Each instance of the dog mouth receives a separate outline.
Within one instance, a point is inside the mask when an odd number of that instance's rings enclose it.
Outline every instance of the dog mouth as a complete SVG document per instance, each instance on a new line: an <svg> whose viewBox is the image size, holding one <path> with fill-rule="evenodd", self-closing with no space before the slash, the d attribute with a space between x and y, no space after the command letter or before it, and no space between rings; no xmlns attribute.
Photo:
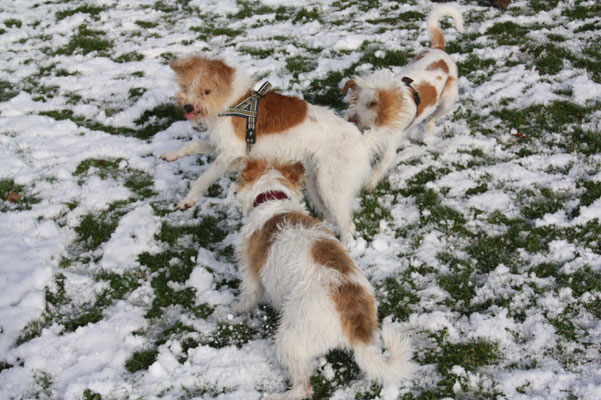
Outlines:
<svg viewBox="0 0 601 400"><path fill-rule="evenodd" d="M183 108L185 118L189 120L194 120L198 118L203 114L200 111L196 110L195 106L191 104L184 104L182 108Z"/></svg>

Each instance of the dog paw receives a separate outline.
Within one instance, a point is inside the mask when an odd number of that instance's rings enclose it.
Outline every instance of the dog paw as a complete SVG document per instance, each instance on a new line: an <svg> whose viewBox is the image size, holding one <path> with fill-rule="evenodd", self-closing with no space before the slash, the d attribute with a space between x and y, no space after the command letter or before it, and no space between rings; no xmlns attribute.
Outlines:
<svg viewBox="0 0 601 400"><path fill-rule="evenodd" d="M378 183L378 181L376 180L371 180L365 184L363 190L369 193L370 193L377 187Z"/></svg>
<svg viewBox="0 0 601 400"><path fill-rule="evenodd" d="M177 208L180 210L186 210L194 206L196 202L196 201L184 199L178 203Z"/></svg>
<svg viewBox="0 0 601 400"><path fill-rule="evenodd" d="M254 304L250 304L249 302L241 301L232 305L232 311L236 314L243 314L248 313L253 307L254 309Z"/></svg>
<svg viewBox="0 0 601 400"><path fill-rule="evenodd" d="M298 393L292 390L287 392L281 393L271 393L264 395L263 399L270 400L299 400L310 399L313 391L306 393Z"/></svg>
<svg viewBox="0 0 601 400"><path fill-rule="evenodd" d="M160 155L160 157L161 159L171 162L176 160L180 157L174 152L165 152Z"/></svg>

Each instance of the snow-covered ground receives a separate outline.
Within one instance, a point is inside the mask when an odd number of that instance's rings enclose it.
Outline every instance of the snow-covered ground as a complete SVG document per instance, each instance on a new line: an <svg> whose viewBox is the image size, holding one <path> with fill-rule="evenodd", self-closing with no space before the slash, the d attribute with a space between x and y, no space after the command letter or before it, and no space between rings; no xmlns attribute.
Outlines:
<svg viewBox="0 0 601 400"><path fill-rule="evenodd" d="M387 66L395 70L429 44L424 18L434 4L429 1L316 1L152 0L42 1L14 0L0 4L0 231L0 399L210 399L259 399L264 392L285 390L287 375L277 361L272 340L277 317L266 305L250 315L235 315L230 307L237 297L237 276L232 248L239 238L240 217L233 200L234 174L223 177L194 208L181 213L174 206L211 159L197 156L166 164L157 155L202 136L170 106L178 87L166 62L178 55L199 52L226 58L283 91L338 109L342 96L338 88L343 77ZM354 258L376 287L381 318L393 321L413 339L420 372L402 387L399 398L601 399L601 203L601 8L597 1L514 1L508 10L498 10L470 0L457 3L466 20L466 33L458 34L450 24L443 24L449 50L460 66L460 97L452 114L439 121L435 135L424 137L417 126L398 152L395 169L378 189L357 201L359 236L350 249ZM376 399L380 389L365 381L348 355L335 352L316 361L315 398Z"/></svg>

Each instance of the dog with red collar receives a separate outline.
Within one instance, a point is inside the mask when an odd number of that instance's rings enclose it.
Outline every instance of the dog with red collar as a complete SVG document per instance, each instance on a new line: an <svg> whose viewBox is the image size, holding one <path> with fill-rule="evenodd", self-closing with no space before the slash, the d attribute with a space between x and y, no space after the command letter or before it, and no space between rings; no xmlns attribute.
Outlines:
<svg viewBox="0 0 601 400"><path fill-rule="evenodd" d="M307 214L301 192L301 183L305 170L301 162L281 164L251 159L241 173L237 199L245 219L242 241L238 248L239 265L243 278L240 290L241 301L234 307L237 312L250 311L266 294L274 307L282 313L275 341L278 357L292 376L292 387L289 392L270 395L269 399L303 399L311 396L312 389L309 381L312 361L332 349L339 348L353 350L357 364L369 377L383 384L385 390L395 390L402 380L409 378L414 368L411 358L412 351L408 340L389 325L382 327L381 336L390 355L384 356L377 344L378 328L374 291L370 283L355 264L344 247L321 221Z"/></svg>

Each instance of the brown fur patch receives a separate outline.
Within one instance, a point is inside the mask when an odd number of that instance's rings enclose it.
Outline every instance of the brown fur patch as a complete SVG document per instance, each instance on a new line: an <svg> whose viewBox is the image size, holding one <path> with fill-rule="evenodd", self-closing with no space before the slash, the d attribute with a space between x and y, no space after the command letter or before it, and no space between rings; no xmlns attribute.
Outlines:
<svg viewBox="0 0 601 400"><path fill-rule="evenodd" d="M427 55L429 51L427 50L425 50L423 51L417 55L413 61L414 62L415 62L423 58Z"/></svg>
<svg viewBox="0 0 601 400"><path fill-rule="evenodd" d="M426 70L430 71L441 70L446 74L450 73L449 72L449 68L447 64L444 60L439 60L435 62L434 62L427 66Z"/></svg>
<svg viewBox="0 0 601 400"><path fill-rule="evenodd" d="M275 164L275 168L279 170L282 175L286 178L288 182L295 185L299 183L303 177L305 173L305 168L302 162L297 162L295 163L287 163L283 165Z"/></svg>
<svg viewBox="0 0 601 400"><path fill-rule="evenodd" d="M358 85L357 84L354 80L351 79L346 82L342 90L342 93L345 94L350 90L354 90Z"/></svg>
<svg viewBox="0 0 601 400"><path fill-rule="evenodd" d="M350 258L346 249L344 249L340 242L332 238L324 238L315 242L311 250L311 254L315 262L329 268L334 269L343 275L347 276L354 272L358 272L358 269L351 258Z"/></svg>
<svg viewBox="0 0 601 400"><path fill-rule="evenodd" d="M242 171L240 175L241 183L240 187L246 187L251 185L270 168L270 163L264 160L258 160L252 159L247 161L245 168Z"/></svg>
<svg viewBox="0 0 601 400"><path fill-rule="evenodd" d="M234 73L234 69L221 60L217 59L212 59L201 56L193 56L176 59L170 62L170 66L176 74L177 80L182 90L177 96L179 105L192 104L196 106L196 111L203 116L212 115L216 114L223 105L230 94L232 90L231 86Z"/></svg>
<svg viewBox="0 0 601 400"><path fill-rule="evenodd" d="M445 41L443 33L437 28L431 28L430 33L432 37L432 47L437 49L444 50L445 48Z"/></svg>
<svg viewBox="0 0 601 400"><path fill-rule="evenodd" d="M444 93L449 87L455 83L456 79L453 77L449 77L446 82L442 92Z"/></svg>
<svg viewBox="0 0 601 400"><path fill-rule="evenodd" d="M305 101L293 96L286 96L270 91L259 100L258 115L256 126L257 140L260 140L261 136L277 133L282 133L303 122L307 115L308 111L308 105ZM232 121L236 134L240 139L245 140L246 134L246 118L233 116ZM232 106L237 105L249 96L250 96L250 91L237 101Z"/></svg>
<svg viewBox="0 0 601 400"><path fill-rule="evenodd" d="M391 126L398 122L402 105L402 96L395 90L378 90L375 94L377 101L377 115L375 123L378 126Z"/></svg>
<svg viewBox="0 0 601 400"><path fill-rule="evenodd" d="M276 215L270 218L263 226L260 230L254 232L247 241L246 249L249 262L249 266L252 273L258 278L263 267L267 259L270 250L278 233L283 229L290 226L301 226L307 228L311 228L323 225L320 221L299 212L290 212Z"/></svg>
<svg viewBox="0 0 601 400"><path fill-rule="evenodd" d="M434 106L438 100L438 93L435 87L429 83L423 82L416 86L416 91L418 92L420 99L420 103L417 109L417 117L419 117L427 107Z"/></svg>
<svg viewBox="0 0 601 400"><path fill-rule="evenodd" d="M281 181L282 184L299 194L302 189L302 183L305 172L305 168L302 162L280 164L277 160L271 163L265 160L250 159L247 162L245 167L240 174L240 189L253 185L268 169L272 168L276 169L285 177Z"/></svg>
<svg viewBox="0 0 601 400"><path fill-rule="evenodd" d="M340 286L332 289L330 295L335 304L336 309L339 315L344 333L346 334L352 344L359 342L367 344L373 340L373 334L377 327L377 322L375 302L374 296L370 294L361 286L355 283L344 283Z"/></svg>

